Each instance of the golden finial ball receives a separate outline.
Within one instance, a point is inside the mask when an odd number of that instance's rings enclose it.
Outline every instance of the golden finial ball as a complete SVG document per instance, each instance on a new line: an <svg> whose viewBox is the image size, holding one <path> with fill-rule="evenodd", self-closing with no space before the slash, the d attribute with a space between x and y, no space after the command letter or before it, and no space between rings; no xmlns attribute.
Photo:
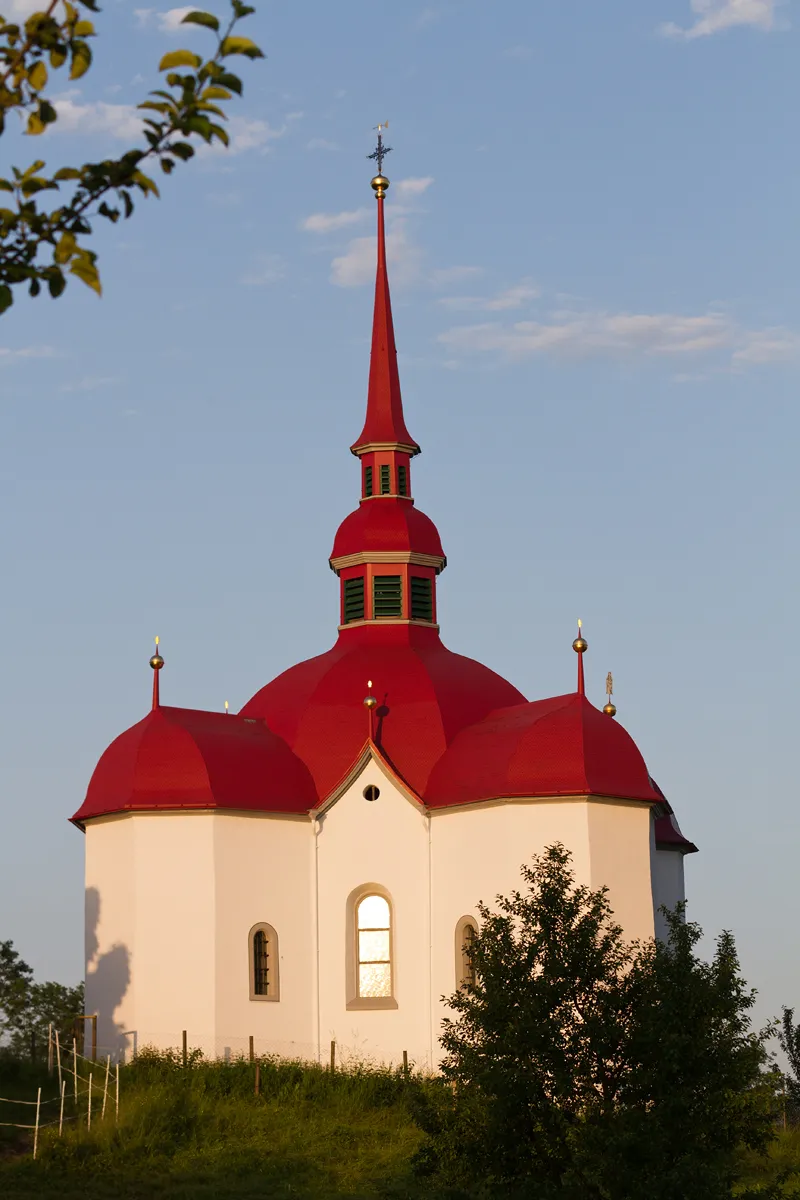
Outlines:
<svg viewBox="0 0 800 1200"><path fill-rule="evenodd" d="M610 699L603 707L603 713L611 717L615 717L617 712L617 708Z"/></svg>
<svg viewBox="0 0 800 1200"><path fill-rule="evenodd" d="M377 198L382 197L388 189L390 185L390 181L380 173L371 179L371 186L376 193Z"/></svg>
<svg viewBox="0 0 800 1200"><path fill-rule="evenodd" d="M149 663L152 669L158 671L162 669L164 665L164 660L158 652L150 658Z"/></svg>
<svg viewBox="0 0 800 1200"><path fill-rule="evenodd" d="M581 634L573 641L572 646L575 652L582 655L588 648L588 644Z"/></svg>
<svg viewBox="0 0 800 1200"><path fill-rule="evenodd" d="M378 702L375 696L369 695L363 701L364 706L369 710L376 708Z"/></svg>

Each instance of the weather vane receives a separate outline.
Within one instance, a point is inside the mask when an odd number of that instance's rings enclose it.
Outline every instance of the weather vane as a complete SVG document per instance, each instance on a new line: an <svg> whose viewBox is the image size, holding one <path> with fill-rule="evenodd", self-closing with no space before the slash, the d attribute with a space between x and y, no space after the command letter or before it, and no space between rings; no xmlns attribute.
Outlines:
<svg viewBox="0 0 800 1200"><path fill-rule="evenodd" d="M606 678L606 693L609 698L613 695L613 674L609 671Z"/></svg>
<svg viewBox="0 0 800 1200"><path fill-rule="evenodd" d="M391 152L391 147L383 145L382 131L388 128L388 121L377 124L377 146L373 153L368 156L368 159L376 161L379 176L383 174L383 162L385 155Z"/></svg>

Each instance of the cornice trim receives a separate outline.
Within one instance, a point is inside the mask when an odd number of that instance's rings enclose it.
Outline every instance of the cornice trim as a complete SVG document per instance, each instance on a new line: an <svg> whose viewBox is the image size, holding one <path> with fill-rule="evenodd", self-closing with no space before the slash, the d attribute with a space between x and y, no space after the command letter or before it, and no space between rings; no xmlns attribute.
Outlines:
<svg viewBox="0 0 800 1200"><path fill-rule="evenodd" d="M344 568L372 563L406 563L433 568L438 574L447 566L447 560L445 556L435 556L414 551L363 551L352 554L329 558L330 568L337 573Z"/></svg>
<svg viewBox="0 0 800 1200"><path fill-rule="evenodd" d="M424 627L439 632L440 628L437 622L430 622L418 619L380 618L366 619L366 618L348 622L337 627L339 632L359 627L370 626L398 625Z"/></svg>
<svg viewBox="0 0 800 1200"><path fill-rule="evenodd" d="M421 448L415 444L407 444L395 442L389 442L385 443L367 443L351 446L351 453L358 458L367 453L386 451L397 451L409 454L412 457L421 453Z"/></svg>

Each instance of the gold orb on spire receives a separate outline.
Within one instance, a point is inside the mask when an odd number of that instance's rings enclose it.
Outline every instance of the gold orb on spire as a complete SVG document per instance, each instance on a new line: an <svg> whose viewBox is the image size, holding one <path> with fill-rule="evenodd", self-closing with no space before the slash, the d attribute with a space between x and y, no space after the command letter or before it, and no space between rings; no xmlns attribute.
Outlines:
<svg viewBox="0 0 800 1200"><path fill-rule="evenodd" d="M613 702L609 699L607 703L603 706L603 713L611 717L616 717L617 709Z"/></svg>
<svg viewBox="0 0 800 1200"><path fill-rule="evenodd" d="M375 192L377 198L381 198L384 196L390 185L390 181L383 174L378 174L371 179L371 186Z"/></svg>
<svg viewBox="0 0 800 1200"><path fill-rule="evenodd" d="M582 623L581 619L578 619L578 635L573 642L572 646L575 652L582 655L588 648L588 642L583 638L582 631Z"/></svg>
<svg viewBox="0 0 800 1200"><path fill-rule="evenodd" d="M154 655L149 659L149 664L153 670L158 671L162 669L164 665L164 660L159 651L159 646L160 638L156 635L155 642L156 649Z"/></svg>

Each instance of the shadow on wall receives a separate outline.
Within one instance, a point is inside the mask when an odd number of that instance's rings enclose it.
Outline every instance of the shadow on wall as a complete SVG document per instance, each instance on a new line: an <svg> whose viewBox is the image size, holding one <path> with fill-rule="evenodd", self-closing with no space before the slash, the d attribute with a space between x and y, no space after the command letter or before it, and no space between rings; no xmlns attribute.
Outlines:
<svg viewBox="0 0 800 1200"><path fill-rule="evenodd" d="M125 945L115 944L105 953L99 954L98 931L101 907L100 893L95 887L86 890L85 908L86 992L86 1014L98 1013L98 1055L102 1057L110 1054L115 1061L122 1059L132 1051L132 1034L116 1023L114 1016L127 992L130 984L130 953Z"/></svg>

